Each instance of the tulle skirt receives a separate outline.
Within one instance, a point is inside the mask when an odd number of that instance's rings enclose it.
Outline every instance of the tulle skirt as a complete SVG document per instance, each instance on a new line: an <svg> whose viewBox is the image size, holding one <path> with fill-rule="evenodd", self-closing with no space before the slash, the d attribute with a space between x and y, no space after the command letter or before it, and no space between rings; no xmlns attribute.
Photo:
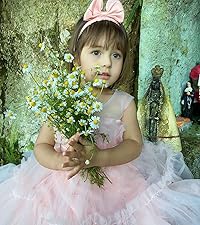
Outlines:
<svg viewBox="0 0 200 225"><path fill-rule="evenodd" d="M33 153L25 160L24 158L21 164L17 166L10 164L0 167L0 196L1 214L0 225L170 225L199 225L200 217L200 180L196 179L192 179L192 175L185 164L181 153L174 153L167 145L160 143L156 145L145 141L143 150L139 158L129 163L119 166L103 168L106 174L112 182L106 181L103 188L100 188L83 179L79 174L68 180L67 177L67 172L59 171L55 171L42 167L36 160Z"/></svg>

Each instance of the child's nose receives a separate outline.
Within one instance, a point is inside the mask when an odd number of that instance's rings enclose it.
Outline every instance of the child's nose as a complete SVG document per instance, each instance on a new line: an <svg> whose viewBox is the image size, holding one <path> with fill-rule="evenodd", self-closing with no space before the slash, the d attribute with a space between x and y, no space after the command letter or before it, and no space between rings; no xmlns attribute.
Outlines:
<svg viewBox="0 0 200 225"><path fill-rule="evenodd" d="M105 67L109 67L107 68L111 67L112 63L111 58L109 55L105 55L102 60L102 66Z"/></svg>

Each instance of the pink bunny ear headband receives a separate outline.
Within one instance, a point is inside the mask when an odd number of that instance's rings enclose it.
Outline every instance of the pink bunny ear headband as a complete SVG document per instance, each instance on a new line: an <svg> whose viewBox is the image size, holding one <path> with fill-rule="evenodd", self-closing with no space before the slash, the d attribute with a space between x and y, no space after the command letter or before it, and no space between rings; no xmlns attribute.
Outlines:
<svg viewBox="0 0 200 225"><path fill-rule="evenodd" d="M101 21L106 20L111 21L118 25L119 25L123 22L124 18L124 10L122 5L120 1L118 0L108 0L106 4L106 10L104 11L102 11L103 7L103 0L93 0L89 7L86 11L83 18L84 21L88 21L85 24L82 28L79 34L79 37L88 26L98 21Z"/></svg>

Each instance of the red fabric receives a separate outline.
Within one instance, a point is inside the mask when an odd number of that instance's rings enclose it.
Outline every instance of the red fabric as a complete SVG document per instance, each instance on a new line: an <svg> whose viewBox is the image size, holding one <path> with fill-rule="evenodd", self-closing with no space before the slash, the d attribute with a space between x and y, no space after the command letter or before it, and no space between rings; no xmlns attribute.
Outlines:
<svg viewBox="0 0 200 225"><path fill-rule="evenodd" d="M191 69L190 74L190 78L194 80L197 80L199 78L200 70L200 65L197 65Z"/></svg>

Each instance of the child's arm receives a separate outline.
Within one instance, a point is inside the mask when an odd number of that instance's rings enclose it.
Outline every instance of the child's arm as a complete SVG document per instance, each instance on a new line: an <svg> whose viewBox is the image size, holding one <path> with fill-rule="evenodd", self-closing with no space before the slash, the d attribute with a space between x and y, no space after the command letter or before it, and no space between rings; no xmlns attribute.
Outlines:
<svg viewBox="0 0 200 225"><path fill-rule="evenodd" d="M107 166L112 166L124 164L129 162L133 160L139 156L141 152L142 146L142 138L136 115L136 107L134 101L132 101L129 105L125 111L123 116L122 121L125 127L125 131L123 135L123 137L124 141L117 146L115 147L103 150L98 149L95 145L81 138L80 137L79 142L83 145L81 146L75 141L71 144L70 142L70 145L76 150L78 150L86 153L85 155L85 159L89 159L91 155L91 152L90 154L92 148L96 148L95 154L94 154L90 163L87 167L98 166L102 167ZM73 172L72 173L74 176Z"/></svg>
<svg viewBox="0 0 200 225"><path fill-rule="evenodd" d="M129 162L135 159L140 155L142 147L142 138L140 130L138 123L136 111L136 107L134 101L131 101L131 102L125 111L123 116L122 121L125 127L125 131L123 137L124 141L117 146L115 147L103 150L97 150L97 154L95 155L94 156L91 162L90 166L101 166L99 167L108 166L112 166L124 164Z"/></svg>
<svg viewBox="0 0 200 225"><path fill-rule="evenodd" d="M68 167L72 167L76 166L80 164L79 161L74 161L71 159L75 158L79 157L76 152L72 151L66 152L64 156L62 153L60 153L55 151L54 146L54 131L52 127L50 127L46 124L44 124L41 129L35 144L34 151L35 156L37 160L41 165L50 169L57 170L68 170Z"/></svg>
<svg viewBox="0 0 200 225"><path fill-rule="evenodd" d="M69 174L69 178L74 176L83 168L97 166L102 167L119 165L127 163L135 159L140 155L142 148L142 138L136 115L136 106L133 100L129 105L125 111L123 116L122 121L125 127L125 131L123 137L124 141L115 147L103 150L98 149L95 145L88 141L80 137L79 141L80 144L73 140L68 143L75 149L73 150L83 152L85 159L90 159L91 155L91 149L96 148L95 153L92 158L89 165L85 165L83 163L71 170Z"/></svg>

